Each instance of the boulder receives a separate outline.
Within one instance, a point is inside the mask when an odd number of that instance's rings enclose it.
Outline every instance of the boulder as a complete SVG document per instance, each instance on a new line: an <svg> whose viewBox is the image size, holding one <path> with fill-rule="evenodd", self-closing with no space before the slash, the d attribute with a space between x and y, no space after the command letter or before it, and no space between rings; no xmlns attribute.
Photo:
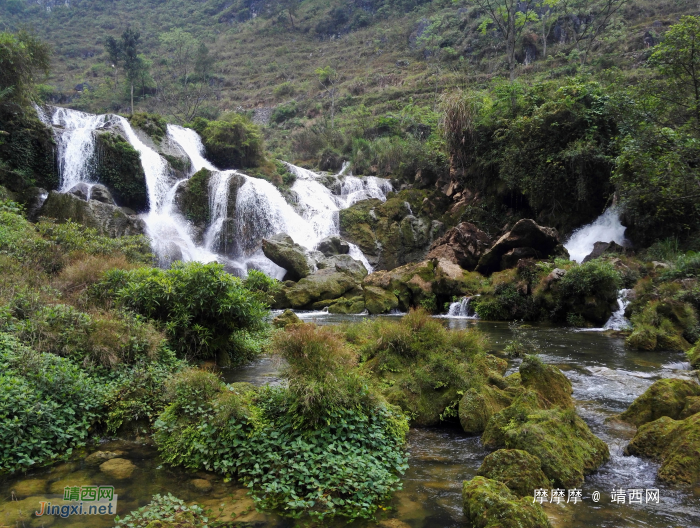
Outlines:
<svg viewBox="0 0 700 528"><path fill-rule="evenodd" d="M26 479L18 482L11 486L10 490L17 498L22 499L31 496L43 495L46 491L47 487L47 481L43 479Z"/></svg>
<svg viewBox="0 0 700 528"><path fill-rule="evenodd" d="M139 218L125 214L122 209L114 205L93 200L86 201L73 194L66 194L52 191L47 198L39 212L40 216L53 218L60 222L71 220L98 230L101 234L114 238L132 235L140 235L145 233L145 223Z"/></svg>
<svg viewBox="0 0 700 528"><path fill-rule="evenodd" d="M697 370L700 370L700 343L698 343L686 352L688 359L692 367Z"/></svg>
<svg viewBox="0 0 700 528"><path fill-rule="evenodd" d="M116 205L111 193L106 186L100 184L96 184L91 187L90 191L89 200L95 200L99 202L112 205Z"/></svg>
<svg viewBox="0 0 700 528"><path fill-rule="evenodd" d="M501 482L507 486L514 494L523 497L532 497L534 489L550 489L550 482L542 471L540 459L524 451L515 449L500 449L486 456L481 466L477 471L477 475Z"/></svg>
<svg viewBox="0 0 700 528"><path fill-rule="evenodd" d="M334 235L325 238L318 243L316 247L317 250L327 257L334 255L346 255L349 253L350 247L348 243L339 236Z"/></svg>
<svg viewBox="0 0 700 528"><path fill-rule="evenodd" d="M101 471L110 477L119 480L130 478L137 467L129 460L121 458L114 458L103 463L99 466Z"/></svg>
<svg viewBox="0 0 700 528"><path fill-rule="evenodd" d="M559 237L556 229L540 226L531 219L524 219L517 222L513 228L505 234L489 249L483 253L475 270L483 274L489 274L504 269L504 264L511 266L517 264L516 256L527 254L527 257L544 258L564 251L559 242ZM515 249L520 249L520 253L511 251ZM520 248L527 248L526 251Z"/></svg>
<svg viewBox="0 0 700 528"><path fill-rule="evenodd" d="M541 505L534 503L530 498L518 498L503 483L480 476L478 476L469 481L464 481L462 492L464 513L470 526L477 528L552 528Z"/></svg>
<svg viewBox="0 0 700 528"><path fill-rule="evenodd" d="M69 188L68 193L73 195L79 198L84 201L88 201L90 194L90 185L83 182L79 182L70 189Z"/></svg>
<svg viewBox="0 0 700 528"><path fill-rule="evenodd" d="M363 263L347 255L332 255L332 256L320 259L316 264L318 269L335 269L336 271L345 273L359 280L361 280L369 274Z"/></svg>
<svg viewBox="0 0 700 528"><path fill-rule="evenodd" d="M493 414L497 413L511 404L512 397L498 388L490 385L486 385L478 389L471 388L464 394L459 403L458 412L460 423L464 431L469 434L479 434L483 433L489 420Z"/></svg>
<svg viewBox="0 0 700 528"><path fill-rule="evenodd" d="M337 299L349 292L360 289L360 281L347 273L340 272L333 268L320 270L303 278L291 286L286 286L281 294L288 308L313 308L312 305L320 301L329 301Z"/></svg>
<svg viewBox="0 0 700 528"><path fill-rule="evenodd" d="M302 323L301 319L291 310L287 309L281 314L277 316L273 319L272 323L275 328L284 328L289 325Z"/></svg>
<svg viewBox="0 0 700 528"><path fill-rule="evenodd" d="M399 300L396 295L392 292L387 291L379 287L368 285L363 286L365 305L370 314L378 314L387 313L399 307Z"/></svg>
<svg viewBox="0 0 700 528"><path fill-rule="evenodd" d="M208 480L204 479L193 479L189 481L189 485L191 489L199 493L203 493L205 494L211 492L212 488L212 484Z"/></svg>
<svg viewBox="0 0 700 528"><path fill-rule="evenodd" d="M700 482L700 412L682 420L675 420L667 416L641 426L632 441L625 450L625 454L648 457L661 462L658 472L659 479L665 482L676 484L681 483L696 485Z"/></svg>
<svg viewBox="0 0 700 528"><path fill-rule="evenodd" d="M664 416L679 420L684 410L688 398L700 396L700 384L691 381L678 379L663 379L657 381L632 403L628 409L619 416L622 420L633 424L639 427L644 424L654 421Z"/></svg>
<svg viewBox="0 0 700 528"><path fill-rule="evenodd" d="M568 379L558 368L544 363L536 357L528 356L522 362L519 368L520 378L522 386L537 392L541 400L541 406L545 408L558 407L565 409L573 409L575 405L571 396L573 389L571 383Z"/></svg>
<svg viewBox="0 0 700 528"><path fill-rule="evenodd" d="M700 396L691 396L686 399L684 407L678 418L682 420L700 412Z"/></svg>
<svg viewBox="0 0 700 528"><path fill-rule="evenodd" d="M477 228L474 224L463 222L450 230L431 245L427 258L443 259L458 265L463 268L472 271L475 269L482 255L491 243L490 237L484 232Z"/></svg>
<svg viewBox="0 0 700 528"><path fill-rule="evenodd" d="M103 462L117 458L118 458L124 455L124 451L116 451L112 452L108 451L96 451L85 458L84 463L88 466L100 466Z"/></svg>
<svg viewBox="0 0 700 528"><path fill-rule="evenodd" d="M309 262L307 258L305 249L300 245L295 243L289 235L282 233L274 236L268 239L263 239L262 244L263 254L273 262L288 271L283 280L290 280L297 281L311 274L313 267Z"/></svg>
<svg viewBox="0 0 700 528"><path fill-rule="evenodd" d="M607 254L626 254L628 250L624 247L620 245L613 241L609 242L595 242L594 247L591 253L584 258L582 263L585 263L589 261L600 257Z"/></svg>

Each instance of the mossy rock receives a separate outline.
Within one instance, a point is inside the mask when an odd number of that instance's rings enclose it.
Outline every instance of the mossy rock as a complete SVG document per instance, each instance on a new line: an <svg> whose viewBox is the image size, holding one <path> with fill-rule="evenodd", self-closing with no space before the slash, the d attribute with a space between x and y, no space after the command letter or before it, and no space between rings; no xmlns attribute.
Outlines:
<svg viewBox="0 0 700 528"><path fill-rule="evenodd" d="M700 396L691 396L686 399L685 405L678 419L684 419L689 417L700 412Z"/></svg>
<svg viewBox="0 0 700 528"><path fill-rule="evenodd" d="M139 152L133 148L129 142L120 135L112 132L97 134L96 149L97 155L96 174L97 180L109 188L117 204L131 208L138 212L145 211L148 207L148 194L145 175L143 169Z"/></svg>
<svg viewBox="0 0 700 528"><path fill-rule="evenodd" d="M365 305L370 314L378 314L387 313L394 309L398 308L399 304L399 300L393 292L387 291L379 287L368 285L363 286Z"/></svg>
<svg viewBox="0 0 700 528"><path fill-rule="evenodd" d="M165 136L167 132L167 123L163 117L157 114L152 114L141 112L136 112L129 119L131 125L142 130L157 142L161 141Z"/></svg>
<svg viewBox="0 0 700 528"><path fill-rule="evenodd" d="M180 184L176 192L175 201L179 210L183 215L200 229L204 229L210 220L209 196L209 181L213 172L203 168L190 177L188 180Z"/></svg>
<svg viewBox="0 0 700 528"><path fill-rule="evenodd" d="M219 120L211 121L201 118L194 118L192 126L200 135L208 158L221 170L239 169L259 166L264 160L263 138L260 129L245 116L241 114L229 113Z"/></svg>
<svg viewBox="0 0 700 528"><path fill-rule="evenodd" d="M279 266L286 270L285 280L290 280L297 281L312 274L312 267L306 255L305 249L294 241L290 236L284 233L280 233L262 241L262 249L266 257ZM292 306L296 307L298 305L294 304ZM342 295L343 291L337 296Z"/></svg>
<svg viewBox="0 0 700 528"><path fill-rule="evenodd" d="M489 385L485 385L479 389L471 388L466 392L460 401L458 411L460 423L464 431L469 434L481 434L485 429L488 422L492 415L500 411L511 404L512 399L509 395L498 388Z"/></svg>
<svg viewBox="0 0 700 528"><path fill-rule="evenodd" d="M675 420L666 416L641 426L632 441L625 450L625 454L649 457L662 462L658 472L659 479L665 482L676 484L680 483L696 485L700 482L700 412L682 420Z"/></svg>
<svg viewBox="0 0 700 528"><path fill-rule="evenodd" d="M272 323L275 328L284 328L289 325L302 323L301 319L291 310L287 309L281 314L277 316L273 319Z"/></svg>
<svg viewBox="0 0 700 528"><path fill-rule="evenodd" d="M338 272L334 269L323 269L305 277L290 286L286 286L283 290L285 301L291 308L313 308L314 304L322 301L331 301L341 298L347 292L359 290L360 285L357 279L345 273ZM332 304L329 302L326 306Z"/></svg>
<svg viewBox="0 0 700 528"><path fill-rule="evenodd" d="M464 481L462 490L463 506L464 512L468 522L473 528L552 528L540 504L533 503L529 498L518 498L510 491L506 485L495 480L478 476L469 481Z"/></svg>
<svg viewBox="0 0 700 528"><path fill-rule="evenodd" d="M522 497L533 497L533 490L541 488L549 489L551 484L541 469L541 463L539 459L525 451L514 449L500 449L486 456L481 466L477 471L477 475L502 482L514 493Z"/></svg>
<svg viewBox="0 0 700 528"><path fill-rule="evenodd" d="M620 415L621 419L638 427L642 425L653 421L665 416L675 419L679 419L685 407L687 398L693 396L700 396L700 384L691 381L678 379L663 379L657 381L632 403L628 409Z"/></svg>
<svg viewBox="0 0 700 528"><path fill-rule="evenodd" d="M655 328L645 325L640 325L642 326L635 327L633 331L626 339L626 345L636 350L649 351L655 350L657 346L657 332Z"/></svg>
<svg viewBox="0 0 700 528"><path fill-rule="evenodd" d="M545 407L558 406L564 409L569 409L575 407L571 396L573 389L571 383L568 379L558 368L544 363L536 357L529 356L524 359L519 368L520 377L522 386L534 390L546 401Z"/></svg>
<svg viewBox="0 0 700 528"><path fill-rule="evenodd" d="M697 370L700 369L700 342L692 348L686 352L689 361L692 367Z"/></svg>

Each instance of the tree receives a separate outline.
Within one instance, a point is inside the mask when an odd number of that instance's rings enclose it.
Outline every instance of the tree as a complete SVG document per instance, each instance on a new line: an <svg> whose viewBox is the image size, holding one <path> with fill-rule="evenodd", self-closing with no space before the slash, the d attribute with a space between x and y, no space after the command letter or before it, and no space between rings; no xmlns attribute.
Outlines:
<svg viewBox="0 0 700 528"><path fill-rule="evenodd" d="M562 0L542 0L539 9L539 18L541 25L541 33L543 45L543 58L546 58L547 54L547 41L552 29L558 18L562 5Z"/></svg>
<svg viewBox="0 0 700 528"><path fill-rule="evenodd" d="M509 70L509 76L511 81L515 79L515 50L517 41L528 21L532 21L535 16L533 9L536 4L536 0L474 0L477 5L489 15L483 20L480 28L485 34L490 24L494 24L503 36L506 44L506 52Z"/></svg>
<svg viewBox="0 0 700 528"><path fill-rule="evenodd" d="M700 18L693 16L683 16L679 23L671 27L664 37L664 41L655 47L654 51L649 60L649 64L657 67L664 79L668 88L660 92L662 98L688 111L694 117L696 129L700 130Z"/></svg>
<svg viewBox="0 0 700 528"><path fill-rule="evenodd" d="M337 84L340 79L339 73L329 65L323 68L317 68L315 72L318 78L320 84L328 94L331 99L331 128L334 129L334 123L335 101L337 94Z"/></svg>
<svg viewBox="0 0 700 528"><path fill-rule="evenodd" d="M134 110L134 85L143 75L143 70L145 66L144 62L138 52L138 48L140 43L140 33L128 27L123 33L119 41L110 36L106 39L105 48L115 68L118 68L121 64L125 72L127 79L130 84L131 113L133 116Z"/></svg>
<svg viewBox="0 0 700 528"><path fill-rule="evenodd" d="M41 41L33 35L25 31L20 31L15 34L4 32L0 33L0 105L15 104L22 106L29 104L36 96L36 81L35 76L40 73L47 75L49 70L51 50L49 46Z"/></svg>

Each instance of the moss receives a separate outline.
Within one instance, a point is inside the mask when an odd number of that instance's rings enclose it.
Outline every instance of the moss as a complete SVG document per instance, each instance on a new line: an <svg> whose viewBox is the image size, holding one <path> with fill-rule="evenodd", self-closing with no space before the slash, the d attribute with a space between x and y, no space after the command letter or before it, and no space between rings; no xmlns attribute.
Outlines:
<svg viewBox="0 0 700 528"><path fill-rule="evenodd" d="M663 379L657 381L632 403L630 407L619 417L623 420L632 423L638 427L644 424L665 416L675 419L679 418L686 404L686 398L693 396L700 396L700 385L692 381L677 379Z"/></svg>
<svg viewBox="0 0 700 528"><path fill-rule="evenodd" d="M683 409L680 414L679 419L684 419L689 417L700 412L700 396L691 396L686 398L685 405Z"/></svg>
<svg viewBox="0 0 700 528"><path fill-rule="evenodd" d="M683 336L693 332L697 324L697 319L694 309L687 303L667 299L665 300L651 300L642 307L637 303L633 308L636 312L630 317L634 330L627 339L626 344L632 348L639 350L663 350L686 351L691 347Z"/></svg>
<svg viewBox="0 0 700 528"><path fill-rule="evenodd" d="M164 138L167 132L167 123L163 117L157 114L141 113L136 112L129 119L131 125L142 130L153 139L158 142Z"/></svg>
<svg viewBox="0 0 700 528"><path fill-rule="evenodd" d="M464 481L462 491L463 504L464 512L468 522L475 528L550 528L550 524L541 506L526 498L517 498L504 483L478 476L469 481Z"/></svg>
<svg viewBox="0 0 700 528"><path fill-rule="evenodd" d="M209 181L212 174L209 170L203 168L190 177L188 180L179 186L176 198L179 209L185 217L196 225L203 226L207 224L210 218L210 211L208 194L209 190Z"/></svg>
<svg viewBox="0 0 700 528"><path fill-rule="evenodd" d="M682 420L675 420L666 416L641 426L631 443L627 447L624 453L633 455L649 457L662 462L658 472L658 476L660 480L670 483L696 484L700 479L700 412Z"/></svg>
<svg viewBox="0 0 700 528"><path fill-rule="evenodd" d="M473 388L469 389L464 395L460 401L458 411L460 423L464 431L469 434L481 434L485 429L488 422L492 415L500 411L509 405L512 400L510 396L496 387L486 385L478 390Z"/></svg>
<svg viewBox="0 0 700 528"><path fill-rule="evenodd" d="M700 369L700 342L692 348L687 351L686 354L691 365L695 370Z"/></svg>
<svg viewBox="0 0 700 528"><path fill-rule="evenodd" d="M514 493L522 497L532 497L535 489L543 488L548 489L550 486L550 482L542 471L540 460L525 451L513 449L500 449L486 456L481 466L477 471L478 475L504 483Z"/></svg>
<svg viewBox="0 0 700 528"><path fill-rule="evenodd" d="M302 322L300 318L291 310L287 309L283 313L279 315L274 318L272 323L274 327L279 328L284 328L289 325L294 324L298 324Z"/></svg>
<svg viewBox="0 0 700 528"><path fill-rule="evenodd" d="M370 314L378 314L387 313L399 306L399 300L395 294L378 287L367 285L363 287L364 295L364 299L365 305Z"/></svg>
<svg viewBox="0 0 700 528"><path fill-rule="evenodd" d="M117 204L129 207L137 211L144 211L148 205L148 196L145 175L141 163L140 154L121 136L114 133L108 132L97 135L97 155L96 174L97 180L109 187Z"/></svg>
<svg viewBox="0 0 700 528"><path fill-rule="evenodd" d="M206 150L207 157L218 167L222 170L236 169L259 166L264 160L262 135L258 127L245 116L234 113L229 113L220 120L211 121L201 118L195 118L192 126L200 135Z"/></svg>
<svg viewBox="0 0 700 528"><path fill-rule="evenodd" d="M523 361L519 369L522 386L536 391L545 401L545 407L558 406L564 409L572 409L574 406L571 396L573 389L569 380L560 370L553 366L545 364L535 356L527 356Z"/></svg>

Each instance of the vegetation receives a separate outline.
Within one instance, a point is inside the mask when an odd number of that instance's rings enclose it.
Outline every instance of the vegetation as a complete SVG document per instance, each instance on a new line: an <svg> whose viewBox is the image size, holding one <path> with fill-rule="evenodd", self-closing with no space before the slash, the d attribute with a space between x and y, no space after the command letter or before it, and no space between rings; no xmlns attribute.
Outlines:
<svg viewBox="0 0 700 528"><path fill-rule="evenodd" d="M209 121L200 117L195 119L191 125L201 136L208 158L221 170L226 170L238 168L255 167L263 161L263 147L262 138L256 126L248 119L240 114L230 113L215 121Z"/></svg>

